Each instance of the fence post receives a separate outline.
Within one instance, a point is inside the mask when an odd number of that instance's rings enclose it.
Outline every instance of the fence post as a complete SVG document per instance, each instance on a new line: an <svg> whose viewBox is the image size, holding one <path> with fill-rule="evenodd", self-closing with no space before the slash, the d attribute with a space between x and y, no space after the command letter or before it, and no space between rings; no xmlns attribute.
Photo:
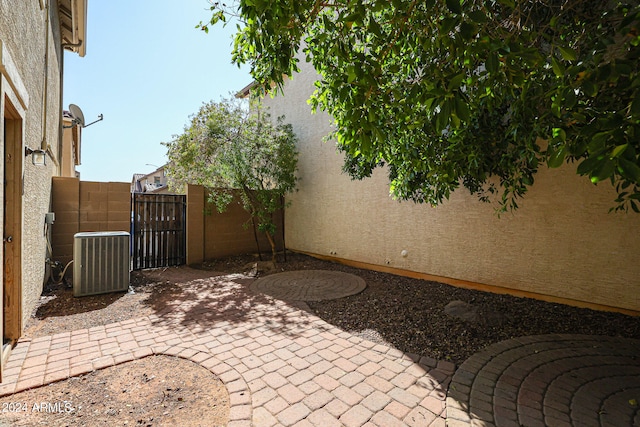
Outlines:
<svg viewBox="0 0 640 427"><path fill-rule="evenodd" d="M203 187L189 184L186 189L186 203L187 207L186 218L186 265L201 264L204 260L204 238L205 234L204 223L205 193Z"/></svg>

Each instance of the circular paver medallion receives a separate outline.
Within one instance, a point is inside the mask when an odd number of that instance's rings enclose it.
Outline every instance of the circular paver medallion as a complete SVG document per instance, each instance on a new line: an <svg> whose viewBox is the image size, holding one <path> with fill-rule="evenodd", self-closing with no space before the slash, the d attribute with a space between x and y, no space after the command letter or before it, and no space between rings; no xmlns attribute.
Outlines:
<svg viewBox="0 0 640 427"><path fill-rule="evenodd" d="M492 425L497 427L524 426L640 426L640 358L640 341L624 338L582 335L542 335L511 339L495 344L466 360L456 372L452 380L447 401L447 422L468 425Z"/></svg>
<svg viewBox="0 0 640 427"><path fill-rule="evenodd" d="M251 284L250 289L254 292L263 293L279 299L303 301L320 301L340 298L356 294L365 289L366 285L365 281L360 277L344 272L324 270L300 270L275 274L260 278Z"/></svg>

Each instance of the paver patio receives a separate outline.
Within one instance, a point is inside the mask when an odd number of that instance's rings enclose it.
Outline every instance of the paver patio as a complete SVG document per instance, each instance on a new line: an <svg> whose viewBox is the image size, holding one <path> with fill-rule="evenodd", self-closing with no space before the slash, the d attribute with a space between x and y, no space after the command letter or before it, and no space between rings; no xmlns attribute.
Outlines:
<svg viewBox="0 0 640 427"><path fill-rule="evenodd" d="M525 337L497 344L467 360L454 375L453 363L412 354L356 337L333 326L305 310L303 303L288 303L248 290L253 280L242 275L212 276L211 272L182 268L145 274L157 274L159 279L181 283L182 294L152 315L98 327L19 341L5 368L0 394L6 395L153 354L175 355L198 363L219 377L225 384L230 395L230 426L402 426L519 425L544 425L545 421L566 421L565 425L640 425L637 403L640 399L640 341L611 338L566 336ZM569 403L559 407L550 400L549 384L560 394L570 389ZM599 387L602 406L594 412L595 404L589 398L589 384ZM581 379L576 384L574 372Z"/></svg>
<svg viewBox="0 0 640 427"><path fill-rule="evenodd" d="M163 311L156 314L98 327L20 341L13 351L5 369L5 380L0 387L0 394L5 395L154 354L174 355L199 363L224 381L230 395L230 427L243 426L307 425L340 426L444 426L446 389L453 373L454 364L409 354L356 337L338 329L294 305L247 291L251 280L241 276L209 277L211 272L186 269L168 270L161 276L163 280L179 280L170 274L180 274L184 285L183 297L169 304Z"/></svg>

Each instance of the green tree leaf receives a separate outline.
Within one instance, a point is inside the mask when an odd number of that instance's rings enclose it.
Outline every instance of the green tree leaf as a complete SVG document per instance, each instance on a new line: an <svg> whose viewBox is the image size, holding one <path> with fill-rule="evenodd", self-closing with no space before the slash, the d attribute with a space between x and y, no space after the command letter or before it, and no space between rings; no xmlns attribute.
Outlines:
<svg viewBox="0 0 640 427"><path fill-rule="evenodd" d="M446 3L447 7L452 13L456 14L460 14L462 13L462 9L460 0L446 0Z"/></svg>
<svg viewBox="0 0 640 427"><path fill-rule="evenodd" d="M471 114L468 106L466 102L462 97L458 96L455 98L456 102L456 113L459 118L464 121L467 122L471 119Z"/></svg>
<svg viewBox="0 0 640 427"><path fill-rule="evenodd" d="M465 77L464 73L459 73L451 78L449 81L448 88L449 91L452 91L456 89L460 88L461 84Z"/></svg>
<svg viewBox="0 0 640 427"><path fill-rule="evenodd" d="M465 40L469 40L473 38L476 34L477 30L476 31L476 26L470 23L466 22L462 22L460 26L460 33Z"/></svg>
<svg viewBox="0 0 640 427"><path fill-rule="evenodd" d="M638 93L638 91L634 92L634 97L630 105L630 112L632 116L636 118L636 120L640 119L640 97Z"/></svg>
<svg viewBox="0 0 640 427"><path fill-rule="evenodd" d="M593 183L597 183L606 179L610 178L614 172L615 168L615 162L607 158L603 158L603 161L599 162L599 164L592 170L590 179Z"/></svg>
<svg viewBox="0 0 640 427"><path fill-rule="evenodd" d="M615 158L615 157L619 157L620 155L624 153L624 152L629 146L629 144L625 144L617 146L613 149L611 156Z"/></svg>
<svg viewBox="0 0 640 427"><path fill-rule="evenodd" d="M566 146L564 145L558 149L552 152L549 157L547 163L549 167L554 168L560 167L563 163L565 159L566 155Z"/></svg>
<svg viewBox="0 0 640 427"><path fill-rule="evenodd" d="M568 47L558 46L558 48L562 56L565 60L571 61L575 61L577 58L577 52L573 49Z"/></svg>
<svg viewBox="0 0 640 427"><path fill-rule="evenodd" d="M488 54L487 59L485 64L489 72L494 73L498 71L499 63L497 54L494 52L492 52Z"/></svg>
<svg viewBox="0 0 640 427"><path fill-rule="evenodd" d="M619 158L618 163L621 173L624 177L640 185L640 166L623 158Z"/></svg>
<svg viewBox="0 0 640 427"><path fill-rule="evenodd" d="M487 22L487 18L485 14L480 10L474 10L467 13L470 18L470 19L477 23L481 24Z"/></svg>
<svg viewBox="0 0 640 427"><path fill-rule="evenodd" d="M552 69L556 76L560 78L564 77L565 69L563 65L554 57L551 57Z"/></svg>
<svg viewBox="0 0 640 427"><path fill-rule="evenodd" d="M577 169L577 173L581 175L586 175L591 174L594 170L599 169L606 159L602 156L598 157L590 157L585 159L579 164Z"/></svg>

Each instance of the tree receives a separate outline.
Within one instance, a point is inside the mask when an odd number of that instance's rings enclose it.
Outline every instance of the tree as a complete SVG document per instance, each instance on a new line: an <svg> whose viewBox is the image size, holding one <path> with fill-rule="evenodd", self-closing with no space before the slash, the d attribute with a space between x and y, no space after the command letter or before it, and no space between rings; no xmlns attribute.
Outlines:
<svg viewBox="0 0 640 427"><path fill-rule="evenodd" d="M174 137L173 141L164 144L168 149L167 174L172 184L201 184L209 190L210 202L214 203L219 211L223 212L234 199L234 194L238 194L243 207L250 215L250 219L259 230L265 233L272 249L272 260L276 261L276 246L274 236L277 228L273 214L284 207L284 196L296 189L297 153L295 147L296 139L290 125L284 123L282 116L273 124L268 114L257 105L249 110L246 101L236 99L205 103L195 115L191 116L189 125L185 126L184 133Z"/></svg>
<svg viewBox="0 0 640 427"><path fill-rule="evenodd" d="M263 89L281 88L285 77L297 72L298 52L302 51L321 76L311 100L313 107L325 109L335 120L336 129L332 136L345 156L344 170L357 179L370 176L375 167L388 166L391 193L397 198L439 204L461 185L484 201L497 193L502 210L517 208L517 201L533 183L541 163L555 168L566 162L575 164L578 172L595 184L608 180L618 191L612 210L640 210L640 101L637 96L640 86L640 7L637 1L541 0L240 0L231 6L212 2L212 18L201 29L236 16L242 23L235 37L233 62L250 64L252 75Z"/></svg>

